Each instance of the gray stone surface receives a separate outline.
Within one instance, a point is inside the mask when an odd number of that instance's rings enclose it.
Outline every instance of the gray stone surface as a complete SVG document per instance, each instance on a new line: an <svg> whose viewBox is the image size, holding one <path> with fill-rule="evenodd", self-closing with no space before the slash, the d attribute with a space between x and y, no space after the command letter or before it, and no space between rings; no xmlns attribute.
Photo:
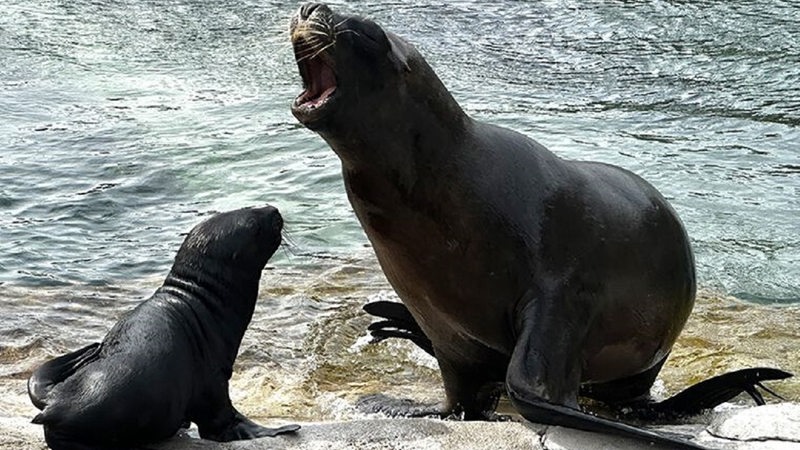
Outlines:
<svg viewBox="0 0 800 450"><path fill-rule="evenodd" d="M216 443L184 435L150 447L154 450L278 450L286 449L307 450L466 450L472 449L511 450L635 450L643 448L640 443L607 436L564 428L512 422L461 422L426 419L364 419L342 422L306 423L297 435L226 443ZM712 414L710 425L698 423L672 426L656 427L661 431L689 437L694 441L713 449L736 450L800 450L800 404L784 403L759 407L739 408ZM45 450L41 428L21 418L2 418L0 422L0 450ZM269 427L282 424L265 422ZM647 446L648 449L658 450L659 446Z"/></svg>
<svg viewBox="0 0 800 450"><path fill-rule="evenodd" d="M781 403L724 412L717 415L707 429L708 434L717 438L736 441L755 443L769 441L775 446L767 448L800 448L800 405L792 403ZM786 445L779 446L780 442Z"/></svg>
<svg viewBox="0 0 800 450"><path fill-rule="evenodd" d="M542 449L538 432L545 428L514 423L475 423L453 422L425 419L370 419L344 422L318 423L304 424L302 429L294 436L288 436L205 446L197 446L197 440L188 438L178 439L156 448L160 450L219 449L244 450L278 449L327 450L380 450L384 449L403 450L431 449L450 450L490 448L499 450Z"/></svg>

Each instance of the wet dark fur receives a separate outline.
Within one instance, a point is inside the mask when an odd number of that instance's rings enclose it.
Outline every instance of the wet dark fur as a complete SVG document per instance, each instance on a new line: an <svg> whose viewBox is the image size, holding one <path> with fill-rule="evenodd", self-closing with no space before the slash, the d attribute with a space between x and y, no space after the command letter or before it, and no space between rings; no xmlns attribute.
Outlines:
<svg viewBox="0 0 800 450"><path fill-rule="evenodd" d="M150 297L120 319L102 341L46 362L33 373L28 383L29 395L34 405L43 411L32 420L44 426L46 442L53 450L130 448L169 438L188 422L197 423L201 437L219 441L246 439L294 431L299 427L291 425L277 429L269 429L256 424L240 414L232 405L228 395L228 382L241 340L254 311L261 271L281 242L282 218L274 207L238 210L217 215L196 226L187 236L163 285Z"/></svg>
<svg viewBox="0 0 800 450"><path fill-rule="evenodd" d="M481 419L497 400L486 387L502 381L517 411L532 421L621 435L678 448L700 448L694 444L585 414L577 406L581 391L603 401L631 401L645 396L692 310L695 292L695 268L688 237L675 211L654 187L628 170L606 164L564 160L531 139L511 130L478 121L465 114L421 55L409 43L368 20L334 13L323 4L306 4L292 20L292 38L305 91L293 102L292 112L301 123L319 134L340 158L347 195L387 277L413 318L413 327L405 316L399 323L438 359L447 400L437 410L406 409L411 414L459 415L467 419ZM782 371L760 371L754 381L784 376Z"/></svg>

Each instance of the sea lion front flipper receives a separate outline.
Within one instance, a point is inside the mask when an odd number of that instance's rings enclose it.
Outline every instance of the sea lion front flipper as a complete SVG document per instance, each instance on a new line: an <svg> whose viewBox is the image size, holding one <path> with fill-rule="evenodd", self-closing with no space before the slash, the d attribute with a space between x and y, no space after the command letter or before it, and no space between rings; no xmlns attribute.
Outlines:
<svg viewBox="0 0 800 450"><path fill-rule="evenodd" d="M235 419L231 426L223 437L225 441L235 440L250 439L262 437L274 437L282 434L293 433L300 429L300 425L292 424L276 428L268 428L258 424L249 419L237 411L235 411Z"/></svg>
<svg viewBox="0 0 800 450"><path fill-rule="evenodd" d="M221 442L252 439L262 437L274 437L280 434L295 432L299 429L300 425L288 425L273 429L265 427L254 422L243 415L232 405L229 395L227 379L218 380L209 386L192 406L188 418L197 425L200 438Z"/></svg>
<svg viewBox="0 0 800 450"><path fill-rule="evenodd" d="M735 397L744 392L748 393L758 406L766 403L758 389L759 387L777 398L781 398L780 396L762 384L763 381L784 379L794 376L789 373L778 369L768 368L750 368L727 373L707 379L691 386L677 394L663 401L649 404L635 408L633 414L640 417L678 417L698 414L704 410L712 408Z"/></svg>
<svg viewBox="0 0 800 450"><path fill-rule="evenodd" d="M506 387L512 403L519 413L529 421L542 424L568 427L586 431L618 436L661 445L674 449L705 449L697 444L591 415L577 409L577 397L580 381L579 362L564 358L580 354L573 346L580 344L580 336L572 336L579 327L562 326L575 322L555 320L546 312L538 310L535 306L538 302L530 302L521 313L517 340L506 375ZM560 326L558 330L553 327Z"/></svg>
<svg viewBox="0 0 800 450"><path fill-rule="evenodd" d="M292 424L276 428L268 428L254 422L243 415L230 405L233 414L230 416L231 410L221 415L229 417L224 425L213 428L207 423L197 425L199 433L202 438L222 442L227 442L237 440L245 440L263 437L274 437L282 434L293 433L300 429L300 425Z"/></svg>
<svg viewBox="0 0 800 450"><path fill-rule="evenodd" d="M55 358L43 364L34 371L28 381L28 393L32 402L38 409L43 410L47 405L47 396L51 389L56 385L62 382L73 374L79 369L97 358L101 347L101 343L93 343L80 349Z"/></svg>

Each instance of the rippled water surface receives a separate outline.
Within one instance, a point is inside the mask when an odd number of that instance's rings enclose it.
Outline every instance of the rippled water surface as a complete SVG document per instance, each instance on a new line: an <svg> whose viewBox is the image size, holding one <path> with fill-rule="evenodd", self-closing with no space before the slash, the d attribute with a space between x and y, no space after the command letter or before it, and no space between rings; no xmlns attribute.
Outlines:
<svg viewBox="0 0 800 450"><path fill-rule="evenodd" d="M185 232L211 212L270 202L282 210L291 244L275 255L263 281L263 296L238 362L235 401L246 403L249 413L313 419L339 417L351 393L419 388L418 394L438 395L435 366L403 345L362 347L356 341L369 321L359 309L369 296L386 296L390 293L344 196L337 159L320 138L297 124L288 108L301 86L285 29L297 2L116 0L89 2L6 0L0 18L0 372L5 410L14 415L31 415L23 382L33 367L47 357L101 338L119 314L150 294L160 283ZM800 290L800 6L791 1L703 2L462 1L450 2L332 2L333 7L368 16L415 43L466 110L473 116L525 132L563 157L611 162L635 171L660 189L680 213L692 238L703 296L664 376L668 390L727 368L758 363L792 368L798 359L797 312Z"/></svg>

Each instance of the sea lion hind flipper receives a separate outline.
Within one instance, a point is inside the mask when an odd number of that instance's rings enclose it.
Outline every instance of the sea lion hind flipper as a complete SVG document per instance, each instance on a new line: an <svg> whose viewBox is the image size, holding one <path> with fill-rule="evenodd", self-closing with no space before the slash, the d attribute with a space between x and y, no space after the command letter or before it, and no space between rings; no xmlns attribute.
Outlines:
<svg viewBox="0 0 800 450"><path fill-rule="evenodd" d="M404 327L404 323L399 323L393 320L383 320L385 321L374 322L368 326L372 339L369 343L375 344L390 338L396 338L409 340L431 356L435 356L432 342L423 333L408 329Z"/></svg>
<svg viewBox="0 0 800 450"><path fill-rule="evenodd" d="M397 338L410 340L428 354L435 357L432 342L426 338L427 337L415 335L406 331L391 329L376 329L371 331L372 340L371 343L378 343L389 338Z"/></svg>
<svg viewBox="0 0 800 450"><path fill-rule="evenodd" d="M410 340L428 354L434 356L433 344L410 313L405 305L401 303L385 301L379 301L366 304L362 308L371 315L387 319L369 324L368 329L373 339L371 343L377 343L389 338L397 338Z"/></svg>
<svg viewBox="0 0 800 450"><path fill-rule="evenodd" d="M394 321L406 323L408 324L408 328L421 332L423 332L412 315L405 305L397 302L383 301L376 301L364 305L363 310L371 315Z"/></svg>
<svg viewBox="0 0 800 450"><path fill-rule="evenodd" d="M650 391L659 373L669 356L668 355L648 369L638 374L620 379L608 381L600 383L585 383L580 386L579 396L594 399L609 405L620 404L627 407L639 401L650 401Z"/></svg>
<svg viewBox="0 0 800 450"><path fill-rule="evenodd" d="M405 322L401 322L393 320L381 320L383 321L373 322L367 327L368 331L373 331L390 330L397 331L401 332L410 336L414 334L414 331L407 328Z"/></svg>
<svg viewBox="0 0 800 450"><path fill-rule="evenodd" d="M101 343L93 343L78 350L71 352L48 361L37 368L29 378L27 386L29 396L32 402L38 409L43 410L47 405L47 398L48 394L53 387L67 379L79 369L97 358L101 347Z"/></svg>
<svg viewBox="0 0 800 450"><path fill-rule="evenodd" d="M527 399L517 393L510 393L515 408L527 419L533 422L549 425L563 426L576 429L643 441L649 444L661 445L671 449L706 450L706 447L675 437L635 427L622 423L600 418L566 406L552 404L539 399Z"/></svg>
<svg viewBox="0 0 800 450"><path fill-rule="evenodd" d="M728 401L742 393L748 393L758 405L766 404L758 388L780 399L780 396L762 384L763 381L785 379L793 376L792 374L778 369L770 368L749 368L735 371L716 376L700 382L663 401L649 404L634 410L637 416L647 417L653 415L664 417L676 417L694 415Z"/></svg>
<svg viewBox="0 0 800 450"><path fill-rule="evenodd" d="M378 413L393 417L434 417L443 418L444 414L440 403L424 403L418 402L408 399L398 399L379 393L364 396L358 399L355 406L360 411L364 413Z"/></svg>
<svg viewBox="0 0 800 450"><path fill-rule="evenodd" d="M580 381L579 364L565 356L580 354L571 348L580 342L580 336L565 333L563 328L556 330L554 323L569 323L569 320L556 320L536 306L546 303L532 300L520 313L520 325L518 337L506 374L506 389L513 406L526 419L535 423L567 427L585 431L600 433L664 446L671 449L706 449L701 446L684 440L591 415L576 408ZM553 339L558 339L558 345L553 345Z"/></svg>

